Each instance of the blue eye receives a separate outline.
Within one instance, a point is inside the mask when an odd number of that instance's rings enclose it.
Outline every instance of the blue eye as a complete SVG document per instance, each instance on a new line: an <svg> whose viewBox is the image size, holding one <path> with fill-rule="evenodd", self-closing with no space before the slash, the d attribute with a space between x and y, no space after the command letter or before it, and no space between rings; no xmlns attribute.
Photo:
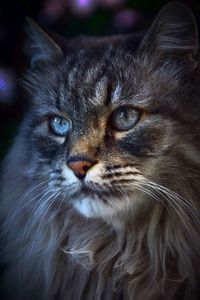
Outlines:
<svg viewBox="0 0 200 300"><path fill-rule="evenodd" d="M70 129L70 121L68 121L68 120L58 116L55 116L51 118L49 122L50 122L50 126L54 133L55 134L60 136L64 136L67 135Z"/></svg>

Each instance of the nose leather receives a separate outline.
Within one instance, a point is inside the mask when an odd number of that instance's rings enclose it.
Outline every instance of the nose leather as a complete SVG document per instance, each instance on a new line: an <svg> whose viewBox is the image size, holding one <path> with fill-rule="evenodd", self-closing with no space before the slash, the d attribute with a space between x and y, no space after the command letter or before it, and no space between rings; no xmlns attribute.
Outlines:
<svg viewBox="0 0 200 300"><path fill-rule="evenodd" d="M91 160L82 158L83 159L78 160L77 158L71 158L67 163L68 166L74 173L79 179L83 179L86 175L87 171L97 162Z"/></svg>

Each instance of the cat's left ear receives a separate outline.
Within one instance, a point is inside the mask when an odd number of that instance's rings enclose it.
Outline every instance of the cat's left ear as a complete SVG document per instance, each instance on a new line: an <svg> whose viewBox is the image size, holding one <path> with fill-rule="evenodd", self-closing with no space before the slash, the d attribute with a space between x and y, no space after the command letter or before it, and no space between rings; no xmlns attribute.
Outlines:
<svg viewBox="0 0 200 300"><path fill-rule="evenodd" d="M62 50L61 49L46 32L43 31L34 21L29 18L27 18L27 22L28 26L27 26L26 30L30 38L31 54L31 64L32 66L39 62L48 62L52 61L52 60L63 56Z"/></svg>
<svg viewBox="0 0 200 300"><path fill-rule="evenodd" d="M143 49L148 52L149 51L164 54L171 54L187 56L191 57L196 54L198 47L198 32L196 22L192 12L187 6L182 3L177 2L173 2L168 4L160 11L141 43L140 50Z"/></svg>

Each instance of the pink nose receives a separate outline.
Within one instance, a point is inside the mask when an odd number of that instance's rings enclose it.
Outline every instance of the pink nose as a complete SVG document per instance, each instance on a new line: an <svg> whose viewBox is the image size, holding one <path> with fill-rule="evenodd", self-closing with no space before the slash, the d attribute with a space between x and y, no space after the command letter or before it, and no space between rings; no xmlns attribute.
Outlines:
<svg viewBox="0 0 200 300"><path fill-rule="evenodd" d="M86 175L87 171L97 162L91 160L82 158L78 159L76 158L78 157L74 157L74 158L69 159L67 163L68 166L74 173L79 179L83 179Z"/></svg>

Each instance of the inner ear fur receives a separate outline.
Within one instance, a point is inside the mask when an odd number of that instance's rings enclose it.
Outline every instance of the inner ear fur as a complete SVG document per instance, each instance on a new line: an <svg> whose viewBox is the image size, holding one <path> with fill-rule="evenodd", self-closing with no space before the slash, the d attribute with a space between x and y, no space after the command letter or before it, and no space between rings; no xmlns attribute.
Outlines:
<svg viewBox="0 0 200 300"><path fill-rule="evenodd" d="M39 62L41 62L52 61L52 60L62 56L63 54L61 49L57 43L38 25L32 20L29 18L27 18L27 24L26 31L30 39L31 55L32 55L31 60L31 64L32 66Z"/></svg>
<svg viewBox="0 0 200 300"><path fill-rule="evenodd" d="M197 53L198 45L198 34L197 25L193 14L189 7L182 3L176 2L172 2L163 7L155 19L150 28L147 32L141 43L140 50L143 49L146 51L156 51L157 53L182 55L191 57Z"/></svg>

